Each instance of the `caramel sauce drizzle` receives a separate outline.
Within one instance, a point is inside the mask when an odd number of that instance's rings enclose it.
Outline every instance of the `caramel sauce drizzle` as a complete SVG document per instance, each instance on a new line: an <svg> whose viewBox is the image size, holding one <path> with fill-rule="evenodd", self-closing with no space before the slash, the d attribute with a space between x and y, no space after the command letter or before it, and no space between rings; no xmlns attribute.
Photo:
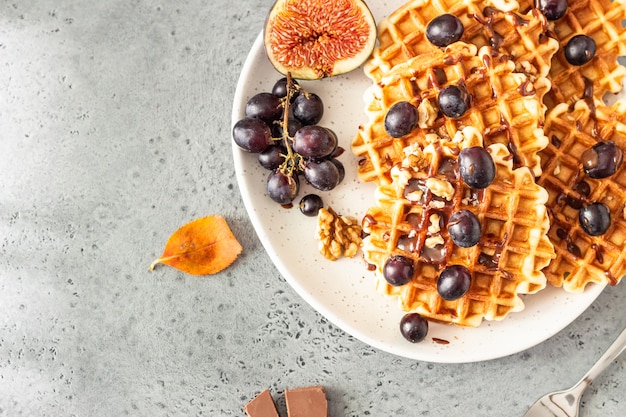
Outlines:
<svg viewBox="0 0 626 417"><path fill-rule="evenodd" d="M599 135L597 113L594 98L594 90L593 81L589 80L587 77L583 77L584 81L584 90L582 98L586 103L590 111L590 116L594 123L594 125L591 132L592 136L599 140L602 140Z"/></svg>
<svg viewBox="0 0 626 417"><path fill-rule="evenodd" d="M435 144L436 150L435 160L431 163L424 179L418 179L413 182L409 191L405 188L404 192L409 192L419 188L423 193L421 200L415 203L423 206L423 214L416 219L408 219L411 214L405 215L405 221L413 226L415 234L412 241L402 241L403 249L408 249L412 252L420 255L420 261L433 265L438 269L442 269L446 267L449 259L454 248L454 244L447 231L447 221L450 217L453 210L461 205L464 198L465 187L459 186L461 180L457 161L445 155L440 144ZM499 268L501 256L509 241L509 237L507 233L500 239L495 236L483 236L478 244L482 247L489 247L494 255L488 255L482 251L477 261L478 264L490 271L497 271L506 279L513 279L512 274ZM438 177L445 176L447 180L456 183L454 197L442 207L434 208L429 204L436 198L430 190L425 186L425 178ZM425 242L430 218L432 214L439 214L443 220L443 227L439 230L444 242L443 247L425 248ZM485 190L470 189L470 199L475 200L480 204L484 204ZM451 152L458 155L458 150Z"/></svg>

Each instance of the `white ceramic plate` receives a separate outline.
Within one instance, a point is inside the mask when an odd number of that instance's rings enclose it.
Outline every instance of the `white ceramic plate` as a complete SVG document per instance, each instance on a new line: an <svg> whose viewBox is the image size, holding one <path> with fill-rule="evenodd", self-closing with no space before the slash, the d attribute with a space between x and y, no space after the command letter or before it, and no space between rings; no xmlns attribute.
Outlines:
<svg viewBox="0 0 626 417"><path fill-rule="evenodd" d="M315 237L316 219L303 216L297 207L286 209L271 201L265 193L268 172L258 165L257 156L242 151L233 143L233 154L237 179L245 206L257 233L268 254L280 272L301 297L338 327L364 342L381 350L405 357L429 362L458 363L488 360L516 353L540 343L558 332L578 317L600 294L604 287L593 285L583 294L570 295L559 289L548 288L535 295L523 297L526 307L523 312L512 314L500 322L485 322L478 328L462 328L431 323L427 338L419 344L408 343L400 334L399 322L403 314L395 301L375 292L373 273L368 271L361 257L330 262L319 254ZM373 205L374 185L360 183L356 177L357 160L350 151L350 143L359 125L367 120L364 111L363 92L371 84L360 69L346 75L312 82L300 82L306 89L319 95L325 103L325 114L320 124L334 130L340 138L340 145L347 151L339 158L346 168L346 179L334 191L320 192L309 187L302 181L301 197L310 192L321 196L327 206L333 207L338 213L361 218L367 208ZM258 36L243 67L234 99L232 118L233 124L244 116L245 102L256 93L270 91L273 85L281 76L266 58L261 36ZM398 7L404 0L377 1L372 11L377 21ZM436 343L433 338L444 340L449 344Z"/></svg>

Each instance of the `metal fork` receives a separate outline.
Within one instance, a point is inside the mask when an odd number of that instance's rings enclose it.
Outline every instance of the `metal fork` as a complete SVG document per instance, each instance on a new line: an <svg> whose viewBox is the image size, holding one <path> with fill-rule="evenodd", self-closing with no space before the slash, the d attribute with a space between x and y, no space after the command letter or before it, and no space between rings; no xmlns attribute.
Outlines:
<svg viewBox="0 0 626 417"><path fill-rule="evenodd" d="M626 347L626 329L624 329L620 335L580 381L571 388L566 390L550 393L543 396L526 412L523 417L579 417L580 400L585 390L596 377L623 352Z"/></svg>

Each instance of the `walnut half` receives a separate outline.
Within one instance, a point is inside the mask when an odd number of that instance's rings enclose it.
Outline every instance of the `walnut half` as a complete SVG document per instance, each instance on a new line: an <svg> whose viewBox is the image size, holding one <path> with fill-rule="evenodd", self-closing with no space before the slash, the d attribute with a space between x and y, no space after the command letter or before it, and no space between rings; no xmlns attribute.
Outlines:
<svg viewBox="0 0 626 417"><path fill-rule="evenodd" d="M320 209L318 213L318 222L316 236L319 242L318 246L321 254L328 259L334 261L343 256L348 257L352 257L356 255L361 244L361 226L355 218L344 216L339 216L331 207Z"/></svg>

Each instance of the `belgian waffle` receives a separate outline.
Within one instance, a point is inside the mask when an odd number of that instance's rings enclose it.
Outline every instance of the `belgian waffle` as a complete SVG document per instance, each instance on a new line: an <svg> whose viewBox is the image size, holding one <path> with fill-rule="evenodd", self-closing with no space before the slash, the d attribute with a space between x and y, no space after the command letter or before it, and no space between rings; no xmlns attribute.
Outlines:
<svg viewBox="0 0 626 417"><path fill-rule="evenodd" d="M599 179L590 178L582 169L582 154L597 142L611 140L626 153L626 103L621 101L610 107L604 106L600 101L580 100L572 108L566 104L559 104L546 115L546 131L551 138L551 143L541 154L544 174L538 179L539 184L546 188L550 196L547 204L551 220L549 236L554 245L557 256L545 271L549 283L571 292L582 292L588 283L595 283L616 285L626 273L626 164L622 164L615 174L607 178ZM610 209L611 225L607 232L600 236L590 236L581 228L578 218L579 208L592 202L602 202Z"/></svg>
<svg viewBox="0 0 626 417"><path fill-rule="evenodd" d="M541 271L555 255L552 246L546 235L549 223L544 203L548 197L546 191L535 183L533 173L526 167L514 169L511 154L503 144L493 144L487 148L496 164L496 176L492 184L482 190L471 189L460 179L456 159L460 149L471 146L481 146L482 140L478 131L467 126L452 140L436 139L422 151L417 147L407 151L405 160L392 170L393 183L379 186L376 193L377 206L370 209L363 220L363 228L368 235L363 242L364 260L376 266L377 288L381 292L399 299L402 310L416 312L434 321L465 326L477 326L484 320L501 320L510 312L521 311L525 306L518 294L537 292L546 286L546 278ZM482 226L482 236L478 244L470 248L461 248L452 242L446 228L446 221L452 213L462 209L469 210L476 215ZM469 291L458 300L448 301L440 297L437 290L437 276L446 265L464 265L473 274ZM410 258L415 266L412 281L402 286L392 286L382 277L385 261L395 254Z"/></svg>
<svg viewBox="0 0 626 417"><path fill-rule="evenodd" d="M377 83L371 86L365 94L366 110L369 121L361 126L352 144L353 153L361 158L357 169L360 180L390 183L390 169L403 158L402 149L412 145L425 146L426 136L433 132L442 132L452 136L465 126L474 126L481 134L486 145L502 143L511 149L516 166L529 166L537 176L540 172L540 162L537 153L547 145L548 141L542 129L545 110L542 100L549 87L548 79L541 77L531 78L524 74L515 72L515 65L511 60L488 47L481 48L477 54L475 45L457 42L444 49L436 49L396 66ZM390 107L398 101L408 101L418 108L420 126L402 138L393 138L385 131L384 120ZM437 97L442 88L449 85L463 85L471 98L471 105L464 115L456 119L448 118L438 112Z"/></svg>
<svg viewBox="0 0 626 417"><path fill-rule="evenodd" d="M465 0L461 1L449 0L414 0L407 3L379 23L378 32L379 44L364 67L365 73L376 83L394 66L425 53L435 48L425 37L427 24L434 18L446 13L453 14L461 20L465 29L461 41L473 44L479 48L483 46L494 46L500 53L512 57L520 71L546 76L550 67L550 60L558 48L558 42L546 36L547 21L543 15L534 9L523 15L515 12L519 6L515 0Z"/></svg>
<svg viewBox="0 0 626 417"><path fill-rule="evenodd" d="M550 77L552 84L552 89L546 97L546 103L549 109L561 103L572 104L583 96L592 87L594 97L601 99L607 93L616 93L621 90L623 78L626 74L626 69L617 62L617 57L626 55L626 31L622 25L622 21L626 19L626 0L569 0L567 12L562 18L550 23L550 28L553 35L559 41L561 48L554 56L551 64ZM590 37L595 41L597 50L593 59L589 62L581 66L575 66L568 63L564 55L563 48L572 37L579 34L583 34Z"/></svg>

